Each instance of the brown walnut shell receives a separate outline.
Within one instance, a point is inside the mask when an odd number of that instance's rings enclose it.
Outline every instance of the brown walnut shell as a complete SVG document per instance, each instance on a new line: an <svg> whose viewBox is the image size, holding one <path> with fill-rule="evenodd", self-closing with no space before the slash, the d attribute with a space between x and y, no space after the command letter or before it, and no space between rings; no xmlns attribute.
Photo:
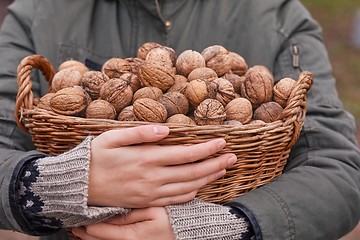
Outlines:
<svg viewBox="0 0 360 240"><path fill-rule="evenodd" d="M82 76L81 83L81 87L85 89L85 90L90 96L93 100L98 99L100 94L100 90L103 84L109 80L109 77L103 73L99 71L89 71Z"/></svg>
<svg viewBox="0 0 360 240"><path fill-rule="evenodd" d="M159 100L163 93L160 88L154 87L144 87L142 88L141 88L134 93L132 102L136 101L137 99L144 98L149 98L155 100Z"/></svg>
<svg viewBox="0 0 360 240"><path fill-rule="evenodd" d="M162 45L158 43L152 42L147 42L143 44L138 48L137 57L138 58L139 58L143 60L145 60L147 55L151 49L152 50L154 48L159 47L163 46Z"/></svg>
<svg viewBox="0 0 360 240"><path fill-rule="evenodd" d="M119 58L111 58L105 62L102 67L101 71L105 74L111 79L112 78L118 78L125 73L131 72L133 67L131 63L125 59Z"/></svg>
<svg viewBox="0 0 360 240"><path fill-rule="evenodd" d="M235 99L235 91L233 85L227 80L223 78L216 78L212 83L216 84L216 91L215 98L225 106L232 100Z"/></svg>
<svg viewBox="0 0 360 240"><path fill-rule="evenodd" d="M184 94L192 105L195 106L197 106L208 97L208 88L206 82L201 80L194 80L190 82L189 82L185 90Z"/></svg>
<svg viewBox="0 0 360 240"><path fill-rule="evenodd" d="M198 79L202 80L211 81L217 78L218 78L218 76L215 71L210 68L204 67L200 67L202 68L197 68L190 72L188 76L188 80L189 82L193 80L198 80Z"/></svg>
<svg viewBox="0 0 360 240"><path fill-rule="evenodd" d="M78 71L83 74L89 71L89 69L86 65L81 62L77 60L67 60L60 64L59 68L58 66L58 71L68 68L66 69L71 68Z"/></svg>
<svg viewBox="0 0 360 240"><path fill-rule="evenodd" d="M130 64L131 68L131 72L135 74L139 73L138 72L138 69L140 65L144 62L144 60L134 57L136 58L126 58L125 60Z"/></svg>
<svg viewBox="0 0 360 240"><path fill-rule="evenodd" d="M264 66L257 65L251 68L246 72L244 81L242 82L241 89L241 95L246 98L249 99L255 108L263 103L271 101L273 94L274 78L271 72Z"/></svg>
<svg viewBox="0 0 360 240"><path fill-rule="evenodd" d="M108 102L104 100L100 99L99 99L92 101L88 106L86 110L86 118L99 119L112 119L112 120L116 118L116 111L114 107Z"/></svg>
<svg viewBox="0 0 360 240"><path fill-rule="evenodd" d="M203 50L201 54L202 54L204 58L206 63L206 67L213 69L217 74L218 76L222 76L226 73L230 72L232 67L231 62L231 58L228 57L229 53L227 49L222 46L218 45L214 45L208 47Z"/></svg>
<svg viewBox="0 0 360 240"><path fill-rule="evenodd" d="M158 63L159 64L166 66L170 68L174 67L175 61L176 63L176 54L174 50L168 47L158 47L151 49L148 53L145 59L145 61L154 61Z"/></svg>
<svg viewBox="0 0 360 240"><path fill-rule="evenodd" d="M175 64L177 73L186 77L188 76L190 72L197 68L204 67L205 67L205 60L204 58L199 52L191 50L186 50L180 54L177 59Z"/></svg>
<svg viewBox="0 0 360 240"><path fill-rule="evenodd" d="M187 87L189 83L187 82L188 81L184 82L180 81L182 82L175 82L175 84L170 88L169 88L167 92L179 92L185 95L185 92Z"/></svg>
<svg viewBox="0 0 360 240"><path fill-rule="evenodd" d="M40 98L38 104L37 102L37 107L50 111L52 111L52 109L50 105L50 100L54 95L56 93L48 93L46 94Z"/></svg>
<svg viewBox="0 0 360 240"><path fill-rule="evenodd" d="M73 68L66 68L57 72L54 76L52 80L51 86L51 90L52 92L56 92L60 90L61 89L73 86L79 86L81 82L82 77L82 73L79 71Z"/></svg>
<svg viewBox="0 0 360 240"><path fill-rule="evenodd" d="M248 66L244 58L238 54L233 52L229 52L228 56L227 56L231 66L231 72L240 76L244 76L248 69Z"/></svg>
<svg viewBox="0 0 360 240"><path fill-rule="evenodd" d="M189 117L183 114L177 114L173 115L166 120L166 123L177 124L192 125L196 125L195 121Z"/></svg>
<svg viewBox="0 0 360 240"><path fill-rule="evenodd" d="M121 79L127 82L130 87L132 88L133 92L135 92L139 89L141 88L141 82L136 74L129 72L127 73L125 73L119 77Z"/></svg>
<svg viewBox="0 0 360 240"><path fill-rule="evenodd" d="M64 88L56 92L50 100L50 105L52 110L56 113L69 116L84 116L87 106L91 102L91 98L83 88L79 86L74 86L70 87Z"/></svg>
<svg viewBox="0 0 360 240"><path fill-rule="evenodd" d="M226 115L224 107L220 102L215 99L205 99L196 109L194 113L195 118L195 122L199 125L219 125L223 124L224 120L226 119Z"/></svg>
<svg viewBox="0 0 360 240"><path fill-rule="evenodd" d="M273 100L278 103L279 103L284 109L287 104L288 99L292 91L296 84L296 82L294 79L288 78L283 78L277 83L275 85L273 89Z"/></svg>
<svg viewBox="0 0 360 240"><path fill-rule="evenodd" d="M241 85L245 78L244 76L240 76L231 72L229 72L222 76L222 78L226 79L231 82L232 86L233 85L235 92L236 93L240 94L241 93L240 89Z"/></svg>
<svg viewBox="0 0 360 240"><path fill-rule="evenodd" d="M139 68L138 76L143 86L153 87L157 87L161 89L164 93L166 91L174 84L175 78L175 74L172 68L166 67L168 66L163 66L152 61L144 61L144 62Z"/></svg>
<svg viewBox="0 0 360 240"><path fill-rule="evenodd" d="M167 117L167 111L164 105L163 105L157 101L154 100L149 98L143 98L136 100L133 104L133 108L134 114L137 120L142 121L150 122L163 123L166 121Z"/></svg>
<svg viewBox="0 0 360 240"><path fill-rule="evenodd" d="M118 78L113 78L104 83L100 90L100 98L107 101L113 105L117 113L119 113L122 109L131 104L132 99L133 95L133 92L131 88L126 81L122 80Z"/></svg>
<svg viewBox="0 0 360 240"><path fill-rule="evenodd" d="M255 108L254 114L253 116L254 120L261 120L267 123L273 122L280 119L283 109L278 103L274 102L269 102L261 104L256 110Z"/></svg>
<svg viewBox="0 0 360 240"><path fill-rule="evenodd" d="M251 102L247 99L245 98L236 98L228 103L225 107L226 117L227 120L236 120L242 123L242 124L246 124L250 122L252 120L253 114L253 110Z"/></svg>
<svg viewBox="0 0 360 240"><path fill-rule="evenodd" d="M176 74L174 78L174 84L176 84L180 82L188 82L188 78L185 77L181 75Z"/></svg>
<svg viewBox="0 0 360 240"><path fill-rule="evenodd" d="M168 116L166 117L170 117L173 115L178 114L182 114L186 115L189 110L189 103L186 97L182 94L178 92L169 92L164 94L160 97L159 102L163 104L165 107L167 111Z"/></svg>
<svg viewBox="0 0 360 240"><path fill-rule="evenodd" d="M120 121L134 121L136 120L133 110L133 105L129 105L131 106L128 106L121 110L121 112L119 114L117 119Z"/></svg>

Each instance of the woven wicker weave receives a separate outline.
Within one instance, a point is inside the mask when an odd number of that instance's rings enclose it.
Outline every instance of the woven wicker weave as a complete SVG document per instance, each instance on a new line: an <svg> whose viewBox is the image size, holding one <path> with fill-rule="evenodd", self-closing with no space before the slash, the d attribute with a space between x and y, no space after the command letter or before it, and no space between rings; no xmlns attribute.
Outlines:
<svg viewBox="0 0 360 240"><path fill-rule="evenodd" d="M230 126L226 125L206 126L193 126L166 124L170 129L170 135L159 143L166 145L175 144L192 145L216 138L224 138L228 143L221 153L230 152L236 154L238 161L233 167L229 169L224 177L203 187L198 194L201 199L215 203L224 203L244 193L268 183L281 174L288 157L291 148L298 138L304 120L306 109L306 94L312 83L312 75L308 72L302 72L298 80L280 120L270 123L259 125ZM39 69L48 81L50 87L52 78L55 73L54 69L47 59L39 55L32 55L23 59L18 67L18 83L19 89L16 101L16 118L19 127L30 133L37 150L53 155L57 155L76 146L89 134L96 135L111 129L132 127L150 123L136 121L130 122L124 122L113 120L89 119L61 115L36 107L34 96L32 92L32 83L30 76L33 69Z"/></svg>

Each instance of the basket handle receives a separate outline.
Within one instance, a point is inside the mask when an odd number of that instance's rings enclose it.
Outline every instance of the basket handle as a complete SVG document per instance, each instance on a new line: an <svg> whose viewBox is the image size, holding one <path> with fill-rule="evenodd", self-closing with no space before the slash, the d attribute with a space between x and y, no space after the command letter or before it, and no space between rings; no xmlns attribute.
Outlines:
<svg viewBox="0 0 360 240"><path fill-rule="evenodd" d="M16 99L15 119L18 125L22 130L27 131L21 120L22 120L22 116L21 111L22 108L30 109L33 107L34 97L32 90L32 82L30 78L31 73L34 68L39 69L42 73L48 82L50 87L54 75L56 71L49 61L44 57L40 55L31 55L24 58L20 63L17 68L17 77L18 91Z"/></svg>
<svg viewBox="0 0 360 240"><path fill-rule="evenodd" d="M307 106L306 105L306 95L311 86L313 82L313 74L308 71L304 71L300 73L300 74L295 86L290 95L287 104L282 113L281 119L286 119L285 125L293 124L295 129L292 138L287 147L288 150L294 145L299 137L301 128L305 118L305 114Z"/></svg>

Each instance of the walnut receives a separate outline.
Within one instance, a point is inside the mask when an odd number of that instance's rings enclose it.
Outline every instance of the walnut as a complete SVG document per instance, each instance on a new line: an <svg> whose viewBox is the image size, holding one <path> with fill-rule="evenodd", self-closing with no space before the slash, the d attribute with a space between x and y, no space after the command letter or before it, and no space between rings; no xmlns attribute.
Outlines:
<svg viewBox="0 0 360 240"><path fill-rule="evenodd" d="M195 121L189 117L183 114L176 114L170 117L166 120L166 123L176 124L191 125L196 125Z"/></svg>
<svg viewBox="0 0 360 240"><path fill-rule="evenodd" d="M113 78L104 83L100 90L100 98L107 101L113 105L117 113L119 113L122 109L131 104L132 99L133 95L133 92L131 88L126 81L122 80L118 78Z"/></svg>
<svg viewBox="0 0 360 240"><path fill-rule="evenodd" d="M116 115L116 111L114 107L108 102L104 100L100 99L98 99L93 101L88 105L88 106L86 110L86 118L99 119L115 119Z"/></svg>
<svg viewBox="0 0 360 240"><path fill-rule="evenodd" d="M139 73L138 72L138 69L141 64L142 64L144 60L134 57L136 58L126 58L125 60L130 64L131 68L131 72L135 74Z"/></svg>
<svg viewBox="0 0 360 240"><path fill-rule="evenodd" d="M175 73L174 75L173 69L166 66L164 66L152 61L144 61L144 62L139 68L138 76L143 86L153 87L157 87L159 88L164 92L168 90L174 83Z"/></svg>
<svg viewBox="0 0 360 240"><path fill-rule="evenodd" d="M245 78L244 76L240 76L231 72L229 72L222 76L222 78L227 79L229 81L230 81L234 88L235 92L240 94L241 91L240 90L241 85Z"/></svg>
<svg viewBox="0 0 360 240"><path fill-rule="evenodd" d="M176 62L175 66L176 66L177 73L186 77L188 76L190 72L197 68L204 67L205 67L205 60L204 58L199 52L191 50L186 50L180 54L177 59Z"/></svg>
<svg viewBox="0 0 360 240"><path fill-rule="evenodd" d="M296 82L294 79L288 78L283 78L277 83L275 85L273 89L273 100L278 103L284 108L287 104L288 99L292 91L296 84Z"/></svg>
<svg viewBox="0 0 360 240"><path fill-rule="evenodd" d="M232 67L231 62L231 58L227 56L229 55L229 51L225 48L222 46L218 45L214 45L206 48L201 53L204 58L206 63L206 67L213 69L217 74L219 76L221 76L228 72L230 72Z"/></svg>
<svg viewBox="0 0 360 240"><path fill-rule="evenodd" d="M91 102L91 98L83 88L79 86L73 86L71 87L64 88L56 92L50 100L50 105L52 110L56 113L64 115L73 116L83 116L89 103Z"/></svg>
<svg viewBox="0 0 360 240"><path fill-rule="evenodd" d="M80 85L83 87L93 100L98 99L100 94L100 90L103 84L109 80L109 77L103 73L99 71L89 71L82 76Z"/></svg>
<svg viewBox="0 0 360 240"><path fill-rule="evenodd" d="M279 119L280 118L283 111L283 109L278 103L274 102L269 102L261 104L254 112L254 114L253 116L254 120L261 120L267 123L273 122Z"/></svg>
<svg viewBox="0 0 360 240"><path fill-rule="evenodd" d="M176 74L174 78L174 84L181 82L188 82L188 78L185 77L181 75Z"/></svg>
<svg viewBox="0 0 360 240"><path fill-rule="evenodd" d="M211 81L217 78L218 78L218 76L215 71L210 68L204 67L200 67L202 68L197 68L190 72L188 76L188 80L189 82L193 80L198 80L196 79Z"/></svg>
<svg viewBox="0 0 360 240"><path fill-rule="evenodd" d="M178 92L169 92L164 94L160 97L159 102L163 104L165 107L167 111L168 116L166 117L170 117L173 115L178 114L182 114L186 115L189 110L189 103L186 97L182 94Z"/></svg>
<svg viewBox="0 0 360 240"><path fill-rule="evenodd" d="M125 81L129 84L133 91L134 92L141 88L141 82L136 74L129 72L127 73L125 73L118 78L121 79Z"/></svg>
<svg viewBox="0 0 360 240"><path fill-rule="evenodd" d="M150 50L157 47L161 47L163 45L153 42L147 42L143 44L138 48L137 57L138 58L139 58L143 60L145 60L147 55Z"/></svg>
<svg viewBox="0 0 360 240"><path fill-rule="evenodd" d="M206 82L201 80L194 80L190 82L189 82L185 90L184 94L192 105L197 106L208 97L208 90Z"/></svg>
<svg viewBox="0 0 360 240"><path fill-rule="evenodd" d="M240 121L234 120L227 120L223 122L223 125L236 125L240 126L243 125Z"/></svg>
<svg viewBox="0 0 360 240"><path fill-rule="evenodd" d="M227 120L236 120L242 123L242 124L246 124L250 122L252 120L253 112L252 105L250 101L248 99L244 98L236 98L228 103L225 107L226 117Z"/></svg>
<svg viewBox="0 0 360 240"><path fill-rule="evenodd" d="M60 64L59 68L58 66L58 71L60 71L67 68L67 69L70 68L78 71L82 74L83 74L89 71L89 69L86 65L79 61L75 60L67 60Z"/></svg>
<svg viewBox="0 0 360 240"><path fill-rule="evenodd" d="M224 107L220 102L214 99L205 99L196 109L194 113L195 118L195 122L199 125L219 125L223 124L224 120L226 119L226 115Z"/></svg>
<svg viewBox="0 0 360 240"><path fill-rule="evenodd" d="M174 67L176 60L176 54L174 50L171 48L162 46L160 47L156 47L150 50L147 55L145 59L145 61L153 61L157 62L157 63L171 68Z"/></svg>
<svg viewBox="0 0 360 240"><path fill-rule="evenodd" d="M247 124L249 125L258 127L261 126L265 126L266 124L264 121L260 120L252 120Z"/></svg>
<svg viewBox="0 0 360 240"><path fill-rule="evenodd" d="M50 100L54 95L56 93L48 93L46 94L40 98L38 104L37 102L37 107L50 111L52 111L50 104Z"/></svg>
<svg viewBox="0 0 360 240"><path fill-rule="evenodd" d="M248 69L248 66L244 58L238 54L233 52L229 52L228 56L227 56L230 63L231 68L231 72L241 76L245 75Z"/></svg>
<svg viewBox="0 0 360 240"><path fill-rule="evenodd" d="M119 58L111 58L105 62L102 67L101 71L105 74L111 79L112 78L119 78L122 74L133 71L132 70L132 66L133 67L132 63L131 63L125 59Z"/></svg>
<svg viewBox="0 0 360 240"><path fill-rule="evenodd" d="M60 90L61 89L73 86L79 86L81 82L82 74L80 71L76 70L73 68L66 68L61 70L55 74L52 80L51 86L51 90L52 92L56 92Z"/></svg>
<svg viewBox="0 0 360 240"><path fill-rule="evenodd" d="M175 82L175 84L170 88L169 88L167 92L179 92L185 95L185 93L186 89L189 84L187 81L185 82Z"/></svg>
<svg viewBox="0 0 360 240"><path fill-rule="evenodd" d="M143 87L145 88L141 88L134 93L132 102L136 101L137 99L144 98L150 98L155 100L159 100L163 93L160 88L154 87Z"/></svg>
<svg viewBox="0 0 360 240"><path fill-rule="evenodd" d="M163 123L166 121L167 117L167 111L164 105L160 103L159 102L149 98L143 98L136 100L133 104L133 108L134 114L137 120L142 121L150 122Z"/></svg>
<svg viewBox="0 0 360 240"><path fill-rule="evenodd" d="M263 103L268 102L272 100L273 89L274 83L274 78L271 72L264 66L257 65L249 69L245 75L245 78L241 86L241 95L246 98L249 99L255 108Z"/></svg>
<svg viewBox="0 0 360 240"><path fill-rule="evenodd" d="M235 93L233 85L227 80L223 78L217 78L212 82L216 84L216 90L215 99L216 99L224 105L224 106L232 100L235 99Z"/></svg>
<svg viewBox="0 0 360 240"><path fill-rule="evenodd" d="M136 120L135 117L133 110L133 105L129 105L131 106L128 106L121 110L121 112L119 114L117 119L120 121L134 121Z"/></svg>

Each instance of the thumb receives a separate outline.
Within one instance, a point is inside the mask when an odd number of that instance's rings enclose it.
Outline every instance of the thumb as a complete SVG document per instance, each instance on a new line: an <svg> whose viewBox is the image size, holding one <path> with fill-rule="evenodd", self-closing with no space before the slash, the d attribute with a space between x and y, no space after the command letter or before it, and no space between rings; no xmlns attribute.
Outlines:
<svg viewBox="0 0 360 240"><path fill-rule="evenodd" d="M120 146L124 146L148 142L155 142L160 140L164 138L168 135L170 130L167 126L155 125L143 125L139 126L130 128L118 129L110 130L103 133L96 137L93 141L100 143L105 146L111 148L115 148Z"/></svg>

